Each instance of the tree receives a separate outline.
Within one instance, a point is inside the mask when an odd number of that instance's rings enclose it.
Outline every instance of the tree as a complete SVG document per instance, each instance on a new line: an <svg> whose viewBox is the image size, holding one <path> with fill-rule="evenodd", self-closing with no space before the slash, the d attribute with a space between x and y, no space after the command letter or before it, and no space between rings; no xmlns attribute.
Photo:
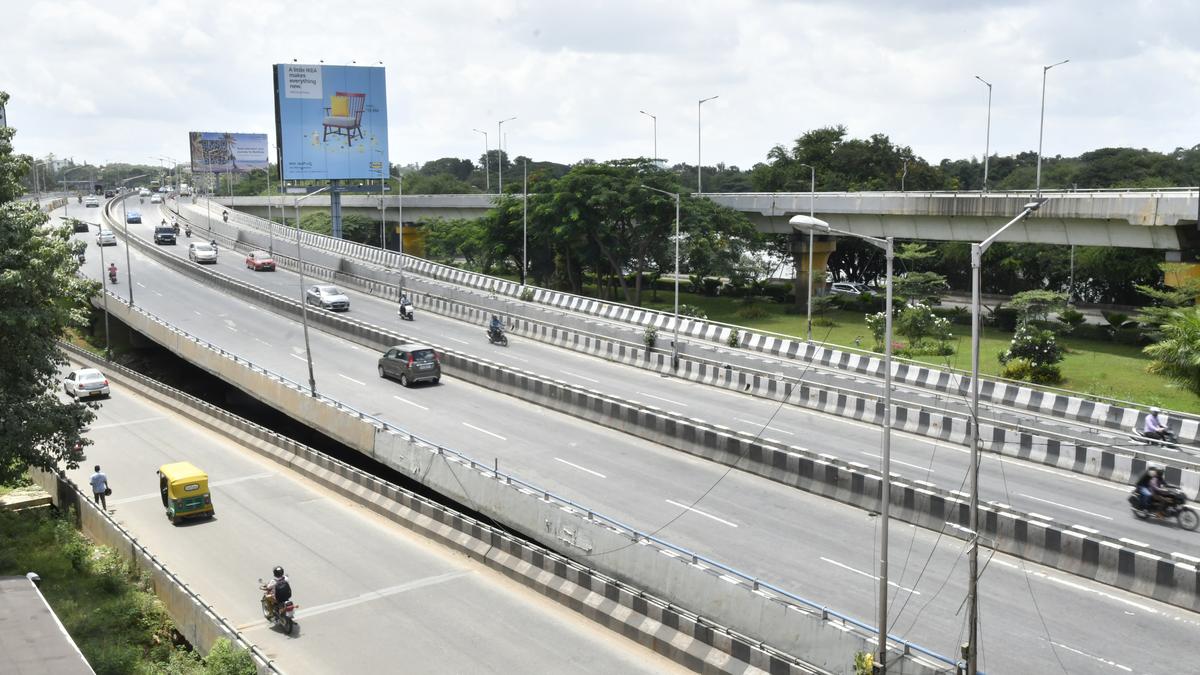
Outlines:
<svg viewBox="0 0 1200 675"><path fill-rule="evenodd" d="M491 261L484 255L488 249L486 238L486 229L483 221L471 219L438 219L425 223L425 243L427 255L432 259L446 263L453 263L461 257L469 268L486 271Z"/></svg>
<svg viewBox="0 0 1200 675"><path fill-rule="evenodd" d="M31 466L49 470L61 462L74 469L79 458L72 450L83 429L94 419L94 403L63 402L58 398L59 368L67 363L56 342L68 328L87 325L88 299L99 290L99 285L77 276L78 263L74 253L69 226L46 227L47 217L36 206L15 201L20 192L20 181L30 165L30 157L12 153L13 128L0 128L0 353L5 355L0 361L0 482L9 482ZM0 91L0 107L7 101L7 94Z"/></svg>
<svg viewBox="0 0 1200 675"><path fill-rule="evenodd" d="M1038 322L1045 322L1051 312L1060 311L1066 307L1066 298L1064 294L1043 290L1031 290L1018 293L1012 297L1009 306L1017 312L1021 323Z"/></svg>
<svg viewBox="0 0 1200 675"><path fill-rule="evenodd" d="M342 220L342 239L376 246L380 246L380 222L366 216L358 214L346 214ZM332 222L330 214L324 210L307 214L302 217L301 224L302 229L320 234L332 235Z"/></svg>
<svg viewBox="0 0 1200 675"><path fill-rule="evenodd" d="M922 303L927 304L938 304L941 297L948 291L944 276L935 272L911 272L894 278L893 289L896 296L902 299L908 304Z"/></svg>
<svg viewBox="0 0 1200 675"><path fill-rule="evenodd" d="M1164 263L1162 267L1166 275L1167 281L1162 288L1141 284L1135 286L1138 292L1150 299L1155 304L1142 307L1137 319L1143 330L1151 339L1158 339L1161 334L1161 326L1170 322L1172 313L1178 309L1194 305L1196 297L1200 296L1200 278L1187 275L1191 265L1179 263Z"/></svg>
<svg viewBox="0 0 1200 675"><path fill-rule="evenodd" d="M1200 394L1200 306L1172 310L1160 327L1161 339L1156 343L1146 346L1143 350L1153 361L1148 368L1149 372L1161 375L1180 384L1193 393Z"/></svg>

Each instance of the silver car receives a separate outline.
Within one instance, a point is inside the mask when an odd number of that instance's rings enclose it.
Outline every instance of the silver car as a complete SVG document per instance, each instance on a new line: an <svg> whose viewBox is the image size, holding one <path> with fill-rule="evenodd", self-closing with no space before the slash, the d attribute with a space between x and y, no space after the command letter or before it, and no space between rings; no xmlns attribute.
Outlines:
<svg viewBox="0 0 1200 675"><path fill-rule="evenodd" d="M210 263L215 264L217 261L217 251L211 244L205 243L194 243L189 244L188 255L189 260L198 263Z"/></svg>
<svg viewBox="0 0 1200 675"><path fill-rule="evenodd" d="M99 370L91 368L84 368L69 373L64 380L64 390L66 394L75 398L98 397L106 397L110 395L110 390L108 380Z"/></svg>
<svg viewBox="0 0 1200 675"><path fill-rule="evenodd" d="M440 359L433 348L424 345L414 344L400 344L391 347L380 357L377 368L380 378L396 378L403 386L408 387L417 382L430 381L435 384L440 381Z"/></svg>
<svg viewBox="0 0 1200 675"><path fill-rule="evenodd" d="M103 228L98 231L96 242L98 246L115 246L117 242L114 232L112 230Z"/></svg>
<svg viewBox="0 0 1200 675"><path fill-rule="evenodd" d="M322 308L337 311L348 311L350 304L349 298L337 287L330 285L315 285L308 288L305 294L305 302Z"/></svg>

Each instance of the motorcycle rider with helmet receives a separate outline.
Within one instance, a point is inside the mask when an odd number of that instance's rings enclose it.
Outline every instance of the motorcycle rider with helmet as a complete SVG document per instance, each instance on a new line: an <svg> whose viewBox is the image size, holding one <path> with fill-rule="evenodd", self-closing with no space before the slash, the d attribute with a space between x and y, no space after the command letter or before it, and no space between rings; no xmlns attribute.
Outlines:
<svg viewBox="0 0 1200 675"><path fill-rule="evenodd" d="M1157 467L1150 466L1137 482L1136 486L1140 499L1141 508L1145 511L1153 511L1153 505L1161 490L1169 487L1169 485L1160 471Z"/></svg>
<svg viewBox="0 0 1200 675"><path fill-rule="evenodd" d="M285 574L282 566L276 566L273 570L273 579L266 584L260 587L264 591L267 598L270 611L274 612L277 608L291 598L292 594L288 578Z"/></svg>
<svg viewBox="0 0 1200 675"><path fill-rule="evenodd" d="M114 262L109 264L108 271L108 275L112 284L117 282L117 267Z"/></svg>
<svg viewBox="0 0 1200 675"><path fill-rule="evenodd" d="M1168 430L1160 417L1161 411L1158 407L1151 407L1143 423L1142 435L1148 438L1159 440L1167 440Z"/></svg>

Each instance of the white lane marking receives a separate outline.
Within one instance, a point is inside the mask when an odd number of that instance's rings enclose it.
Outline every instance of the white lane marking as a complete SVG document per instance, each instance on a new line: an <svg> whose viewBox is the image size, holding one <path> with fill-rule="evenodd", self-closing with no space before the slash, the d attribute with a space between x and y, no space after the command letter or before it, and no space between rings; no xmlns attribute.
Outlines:
<svg viewBox="0 0 1200 675"><path fill-rule="evenodd" d="M272 472L266 472L257 474L208 483L210 488L221 487L247 481L272 477L276 474ZM157 492L145 494L108 501L114 505L161 498L161 493Z"/></svg>
<svg viewBox="0 0 1200 675"><path fill-rule="evenodd" d="M1112 521L1114 518L1082 509L1051 501L1023 493L1019 493L1017 495L1030 499L1063 508Z"/></svg>
<svg viewBox="0 0 1200 675"><path fill-rule="evenodd" d="M878 581L878 577L868 572L862 571L839 562L822 556L820 560L836 566L856 574ZM901 586L889 580L888 585L915 595L921 595L921 593L913 589Z"/></svg>
<svg viewBox="0 0 1200 675"><path fill-rule="evenodd" d="M760 423L740 418L733 418L737 421L765 430L769 430L790 435L795 435L794 432L789 431L768 425L763 425Z"/></svg>
<svg viewBox="0 0 1200 675"><path fill-rule="evenodd" d="M1054 521L1055 519L1049 516L1044 515L1039 513L1030 511L1028 515L1032 517L1047 521Z"/></svg>
<svg viewBox="0 0 1200 675"><path fill-rule="evenodd" d="M198 316L202 316L204 315L200 312L196 310L192 310L194 311L192 312Z"/></svg>
<svg viewBox="0 0 1200 675"><path fill-rule="evenodd" d="M145 423L165 419L161 416L156 416L122 422L116 422L90 426L87 430L94 430L110 428L123 427L129 425Z"/></svg>
<svg viewBox="0 0 1200 675"><path fill-rule="evenodd" d="M1117 668L1126 672L1133 672L1132 668L1125 666L1114 661L1081 651L1058 642L1050 641L1052 645L1069 651L1110 666Z"/></svg>
<svg viewBox="0 0 1200 675"><path fill-rule="evenodd" d="M453 571L434 576L419 579L395 586L361 594L355 597L302 609L298 606L297 619L310 618L325 613L380 599L397 594L447 582L474 573L472 569ZM240 625L238 629L243 631L267 627L267 620L260 620Z"/></svg>
<svg viewBox="0 0 1200 675"><path fill-rule="evenodd" d="M469 342L468 341L448 336L444 336L448 339L463 344L469 344Z"/></svg>
<svg viewBox="0 0 1200 675"><path fill-rule="evenodd" d="M162 296L164 295L156 290L152 290L152 292L156 295L160 297L164 297Z"/></svg>
<svg viewBox="0 0 1200 675"><path fill-rule="evenodd" d="M591 474L601 478L606 478L605 475L590 469L584 467L561 458L555 457L555 460L572 467Z"/></svg>
<svg viewBox="0 0 1200 675"><path fill-rule="evenodd" d="M688 407L687 404L682 403L665 398L639 391L638 394L651 398L666 402L671 404L676 405L683 407Z"/></svg>
<svg viewBox="0 0 1200 675"><path fill-rule="evenodd" d="M487 430L478 427L465 422L462 422L463 425L467 427L480 432L494 437L498 439L503 441L507 441L507 438L504 437Z"/></svg>
<svg viewBox="0 0 1200 675"><path fill-rule="evenodd" d="M254 340L268 347L271 347L270 343L268 343L259 338L255 337Z"/></svg>
<svg viewBox="0 0 1200 675"><path fill-rule="evenodd" d="M429 410L429 408L411 401L402 397L393 394L393 398L409 405L419 408L423 410Z"/></svg>
<svg viewBox="0 0 1200 675"><path fill-rule="evenodd" d="M1189 561L1193 563L1200 563L1200 558L1185 554L1177 552L1172 552L1171 556L1183 559Z"/></svg>
<svg viewBox="0 0 1200 675"><path fill-rule="evenodd" d="M291 353L288 355L299 360L307 362L305 358L303 356L293 353Z"/></svg>
<svg viewBox="0 0 1200 675"><path fill-rule="evenodd" d="M1156 608L1110 593L1092 588L1042 572L1030 569L1022 570L1019 565L993 557L991 562L1022 572L1030 576L1059 584L1072 589L1095 595L1121 603L1136 609L1144 611L1150 614L1159 615L1164 614Z"/></svg>
<svg viewBox="0 0 1200 675"><path fill-rule="evenodd" d="M666 502L672 505L695 513L732 527L737 528L737 524L687 505L676 502L670 499L665 499Z"/></svg>
<svg viewBox="0 0 1200 675"><path fill-rule="evenodd" d="M561 373L580 379L595 383L599 383L599 380L598 380L583 376L573 372L565 370L560 370Z"/></svg>
<svg viewBox="0 0 1200 675"><path fill-rule="evenodd" d="M140 282L135 282L137 286L141 287L142 288L146 288L146 286Z"/></svg>
<svg viewBox="0 0 1200 675"><path fill-rule="evenodd" d="M933 469L927 467L901 461L893 458L889 461L894 464L899 464L930 473L935 473ZM865 455L873 457L877 459L881 459L880 455L866 451L860 451Z"/></svg>
<svg viewBox="0 0 1200 675"><path fill-rule="evenodd" d="M506 358L508 358L527 363L529 362L528 360L520 357L510 355L506 355Z"/></svg>
<svg viewBox="0 0 1200 675"><path fill-rule="evenodd" d="M1123 538L1118 538L1120 542L1134 546L1145 548L1150 546L1146 543L1122 537Z"/></svg>
<svg viewBox="0 0 1200 675"><path fill-rule="evenodd" d="M1098 534L1100 530L1077 524L1074 524L1070 526L1073 529L1077 529L1084 532L1091 534Z"/></svg>
<svg viewBox="0 0 1200 675"><path fill-rule="evenodd" d="M338 373L339 376L347 380L357 384L361 386L365 386L365 382L363 382L340 373Z"/></svg>

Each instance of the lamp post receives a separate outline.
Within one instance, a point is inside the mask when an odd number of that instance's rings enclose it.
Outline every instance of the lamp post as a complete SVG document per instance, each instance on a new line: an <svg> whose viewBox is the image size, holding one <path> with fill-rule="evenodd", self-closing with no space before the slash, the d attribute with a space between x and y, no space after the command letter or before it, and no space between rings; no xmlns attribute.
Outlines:
<svg viewBox="0 0 1200 675"><path fill-rule="evenodd" d="M400 267L399 272L399 281L398 283L399 295L403 295L404 291L404 253L403 230L403 174L399 174L398 179L398 241L399 263Z"/></svg>
<svg viewBox="0 0 1200 675"><path fill-rule="evenodd" d="M807 322L807 341L812 343L812 301L813 293L814 239L813 228L808 228L808 243L807 300L806 304ZM815 197L815 168L811 165L803 163L799 166L810 168L810 210L809 219L815 221L814 211Z"/></svg>
<svg viewBox="0 0 1200 675"><path fill-rule="evenodd" d="M697 194L702 194L702 154L701 131L701 107L703 103L720 97L718 94L710 97L698 100L697 113L698 156L697 175Z"/></svg>
<svg viewBox="0 0 1200 675"><path fill-rule="evenodd" d="M902 162L901 191L905 193L905 184L908 171L906 170L910 159L904 158Z"/></svg>
<svg viewBox="0 0 1200 675"><path fill-rule="evenodd" d="M127 196L121 196L123 223L127 263L127 274L128 294L130 307L134 306L132 274L131 270L130 247L131 249L126 202L127 204ZM122 193L127 183L136 179L145 177L147 174L133 176L119 181L122 187Z"/></svg>
<svg viewBox="0 0 1200 675"><path fill-rule="evenodd" d="M656 116L643 110L639 110L640 113L649 117L652 119L653 139L653 150L654 154L653 159L654 164L657 168L657 128L656 130L657 120Z"/></svg>
<svg viewBox="0 0 1200 675"><path fill-rule="evenodd" d="M680 194L659 189L642 184L642 188L663 194L673 198L675 205L675 246L674 289L674 307L672 353L672 368L677 370L678 364L679 316L679 276L680 256L679 252L680 230Z"/></svg>
<svg viewBox="0 0 1200 675"><path fill-rule="evenodd" d="M988 171L990 155L990 114L992 98L992 84L983 79L979 75L973 76L982 83L987 86L988 92L987 114L985 132L984 172L982 186L982 192L986 193L988 188Z"/></svg>
<svg viewBox="0 0 1200 675"><path fill-rule="evenodd" d="M316 397L315 381L309 337L307 314L308 303L305 294L305 280L302 256L301 233L300 203L306 199L328 190L332 186L328 185L315 191L299 197L296 201L295 223L297 250L297 263L300 285L302 305L302 319L307 363L311 396Z"/></svg>
<svg viewBox="0 0 1200 675"><path fill-rule="evenodd" d="M1039 198L1024 205L1021 213L980 243L971 245L972 309L972 353L969 486L970 494L970 521L971 539L969 551L968 614L969 625L966 652L968 673L977 673L978 657L978 595L977 590L978 568L978 472L979 438L978 410L979 404L979 371L981 292L981 260L983 254L1005 230L1024 219L1039 208L1045 201Z"/></svg>
<svg viewBox="0 0 1200 675"><path fill-rule="evenodd" d="M497 122L498 134L498 195L502 194L502 173L504 157L503 155L504 151L502 145L502 125L506 122L518 119L514 116Z"/></svg>
<svg viewBox="0 0 1200 675"><path fill-rule="evenodd" d="M490 193L490 163L488 155L489 151L488 139L488 135L486 131L475 129L472 130L483 135L485 144L484 164L485 172L485 193Z"/></svg>
<svg viewBox="0 0 1200 675"><path fill-rule="evenodd" d="M522 251L522 263L521 282L523 288L526 284L527 264L527 217L528 195L528 184L527 159L523 163L523 207L522 236L523 240Z"/></svg>
<svg viewBox="0 0 1200 675"><path fill-rule="evenodd" d="M1041 196L1040 187L1042 153L1044 123L1045 95L1047 74L1049 70L1057 66L1069 62L1069 59L1065 59L1057 63L1045 66L1043 66L1043 76L1040 119L1039 130L1039 141L1037 161L1036 180L1036 195L1039 200Z"/></svg>
<svg viewBox="0 0 1200 675"><path fill-rule="evenodd" d="M886 261L885 336L885 392L884 397L885 415L883 425L883 444L881 464L881 513L882 525L879 529L878 547L880 552L878 579L878 630L876 664L880 672L886 672L887 644L889 532L890 514L890 465L892 414L892 353L894 241L892 237L878 238L830 228L828 224L818 219L800 215L792 218L789 223L794 227L812 232L818 230L825 234L838 234L858 238L884 250Z"/></svg>

